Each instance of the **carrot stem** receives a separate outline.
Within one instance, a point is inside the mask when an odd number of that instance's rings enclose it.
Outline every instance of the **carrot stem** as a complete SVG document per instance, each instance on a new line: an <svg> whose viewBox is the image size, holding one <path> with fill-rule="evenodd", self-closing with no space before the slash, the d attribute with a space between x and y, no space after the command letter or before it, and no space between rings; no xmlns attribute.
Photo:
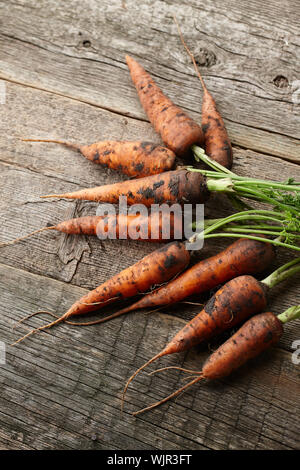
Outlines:
<svg viewBox="0 0 300 470"><path fill-rule="evenodd" d="M202 161L212 168L217 171L221 171L223 173L227 173L230 177L230 175L237 176L233 172L225 167L219 163L211 159L207 156L202 148L196 145L192 145L192 147L191 148L195 156L196 161Z"/></svg>
<svg viewBox="0 0 300 470"><path fill-rule="evenodd" d="M202 238L210 238L220 236L231 236L238 237L238 234L246 234L243 237L255 239L250 233L259 233L278 237L274 240L265 238L260 240L280 246L297 250L300 249L294 241L299 238L300 224L299 220L291 214L261 209L262 210L254 210L242 211L221 219L215 219L215 222L208 220L204 225L205 229L201 232L202 226L194 222L191 226L194 230L199 229L199 233L194 235L190 241L194 241L195 237ZM249 220L266 222L267 221L274 222L279 225L269 224L271 225L264 224L239 226L232 223L239 221L244 221L249 222ZM223 226L223 233L212 233L221 228ZM227 224L229 226L224 228Z"/></svg>
<svg viewBox="0 0 300 470"><path fill-rule="evenodd" d="M300 251L300 247L283 242L281 242L277 239L272 240L267 238L253 236L246 234L242 236L245 238L260 241L273 244L279 246L286 248L292 249L298 251ZM226 237L240 238L242 234L238 233L230 232L232 233L216 233L208 234L205 238Z"/></svg>
<svg viewBox="0 0 300 470"><path fill-rule="evenodd" d="M216 223L208 226L204 231L205 235L224 225L226 225L231 222L243 220L267 220L279 223L283 223L279 219L284 217L284 215L273 211L259 210L251 210L247 211L242 211L221 219L217 219ZM197 229L197 224L193 227Z"/></svg>
<svg viewBox="0 0 300 470"><path fill-rule="evenodd" d="M234 186L232 180L229 178L223 178L218 180L212 179L207 179L206 182L207 189L210 191L221 192L225 192L234 193Z"/></svg>
<svg viewBox="0 0 300 470"><path fill-rule="evenodd" d="M194 153L196 161L202 161L214 170L215 172L198 169L189 168L189 171L197 171L208 177L211 185L211 179L222 180L222 178L229 178L232 182L231 192L235 192L243 197L244 197L268 203L282 210L289 211L298 216L299 214L300 203L298 195L296 193L300 191L300 183L295 183L292 178L285 183L261 180L253 178L243 177L237 175L220 164L214 161L206 155L202 148L201 148L193 144L192 149ZM283 191L295 192L294 196L290 194L286 195ZM253 185L255 185L256 189L253 189Z"/></svg>
<svg viewBox="0 0 300 470"><path fill-rule="evenodd" d="M295 274L300 271L300 257L297 258L285 264L276 270L272 273L266 278L262 281L264 284L271 288L275 286L279 283L287 279L291 276Z"/></svg>
<svg viewBox="0 0 300 470"><path fill-rule="evenodd" d="M232 228L235 230L239 230L246 229L251 231L254 229L258 229L256 230L263 229L269 230L269 229L281 231L282 229L282 227L280 226L264 224L256 224L258 225L252 224L254 225L248 224L250 225L244 224L240 225L232 224L231 226L230 224L230 229ZM224 230L228 230L226 229L224 228Z"/></svg>
<svg viewBox="0 0 300 470"><path fill-rule="evenodd" d="M224 228L223 230L226 232L232 232L232 229L237 232L244 233L249 233L250 230L252 234L253 233L257 233L269 235L273 235L278 236L278 232L269 229L274 227L270 226L267 226L267 229L262 228L258 226L257 226L256 230L254 227L256 226L245 228L236 226L231 227L233 228ZM300 235L295 234L294 236L300 239ZM278 227L279 231L281 229L282 231L282 228Z"/></svg>
<svg viewBox="0 0 300 470"><path fill-rule="evenodd" d="M275 181L270 181L247 177L240 176L236 174L232 173L230 176L231 179L235 181L235 184L243 184L245 183L271 187L273 188L274 186L291 191L300 191L300 182L292 182L288 184ZM210 170L206 170L195 168L191 166L187 166L186 169L195 172L199 172L205 176L209 177L218 178L223 178L226 176L224 171L220 172Z"/></svg>
<svg viewBox="0 0 300 470"><path fill-rule="evenodd" d="M291 307L276 317L284 324L290 321L300 318L300 305L295 306Z"/></svg>
<svg viewBox="0 0 300 470"><path fill-rule="evenodd" d="M236 186L244 184L250 185L263 186L274 188L274 186L279 189L283 189L289 191L300 191L300 187L298 183L296 184L298 185L289 185L271 181L267 181L251 179L246 179L241 181L237 181L235 184Z"/></svg>

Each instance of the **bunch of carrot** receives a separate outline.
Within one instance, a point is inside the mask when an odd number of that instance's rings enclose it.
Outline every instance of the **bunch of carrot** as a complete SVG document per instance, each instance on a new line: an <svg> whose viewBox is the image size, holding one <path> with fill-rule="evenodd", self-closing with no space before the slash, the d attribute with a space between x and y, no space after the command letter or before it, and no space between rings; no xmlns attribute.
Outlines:
<svg viewBox="0 0 300 470"><path fill-rule="evenodd" d="M36 329L19 339L17 343L38 331L47 329L62 322L79 325L89 325L106 321L131 311L143 308L155 308L179 302L191 295L196 295L223 285L208 302L202 311L177 333L168 345L134 373L125 386L123 398L131 380L145 367L165 355L185 350L247 320L241 328L207 360L201 372L189 371L195 376L192 381L165 399L142 410L148 410L174 396L200 380L223 377L276 342L283 333L282 323L299 317L299 305L276 317L270 312L262 313L267 307L267 290L300 270L300 258L287 263L260 282L254 276L266 270L275 257L274 245L300 250L298 243L300 227L300 184L291 179L284 183L241 177L232 172L232 147L221 115L198 70L193 56L185 43L179 30L182 41L193 62L203 88L202 127L169 99L140 64L128 55L126 61L141 103L156 131L160 134L165 146L149 142L105 141L83 146L58 140L23 139L29 141L58 143L77 150L89 160L136 178L101 187L82 189L75 192L43 196L117 203L120 196L126 196L129 205L141 203L147 207L164 203L194 204L206 202L212 191L223 191L241 211L226 218L209 221L201 229L195 221L192 228L200 230L188 242L200 237L230 237L239 238L223 251L190 267L190 252L186 242L173 241L156 250L133 265L128 267L75 302L64 314L57 316L50 312L42 312L56 317L53 321ZM113 228L116 238L121 238L122 226L126 223L128 230L126 236L130 239L130 226L139 226L140 240L165 241L162 214L147 215L88 216L62 222L54 226L46 227L2 245L14 243L44 230L56 230L71 234L97 235L101 239ZM74 322L73 317L95 311L119 301L140 295L149 292L127 307L93 322ZM202 170L190 167L176 168L176 156L188 158L193 155L211 168ZM168 241L176 238L175 234L183 225L182 218L170 213L169 218L170 230ZM251 199L271 205L270 209L252 209L242 198ZM151 237L152 222L157 222L159 228L156 238Z"/></svg>

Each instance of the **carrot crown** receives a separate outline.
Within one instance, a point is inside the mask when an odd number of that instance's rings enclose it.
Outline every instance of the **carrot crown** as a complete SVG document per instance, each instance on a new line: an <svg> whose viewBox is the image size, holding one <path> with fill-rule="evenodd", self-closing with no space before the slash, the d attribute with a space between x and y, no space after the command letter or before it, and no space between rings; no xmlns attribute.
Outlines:
<svg viewBox="0 0 300 470"><path fill-rule="evenodd" d="M291 307L276 317L283 323L283 324L293 320L298 319L300 318L300 305L296 305L296 306Z"/></svg>
<svg viewBox="0 0 300 470"><path fill-rule="evenodd" d="M234 193L236 198L240 196L266 203L271 205L278 210L283 211L287 211L293 214L299 221L300 205L300 184L291 178L284 182L268 181L240 176L229 170L219 163L212 160L205 154L203 149L193 144L192 148L196 161L201 161L208 165L213 170L205 170L189 168L190 171L197 171L208 177L207 184L208 189L216 191L219 183L221 186L219 190ZM224 184L223 179L227 180L227 185L229 189L223 188ZM232 181L230 186L228 180Z"/></svg>
<svg viewBox="0 0 300 470"><path fill-rule="evenodd" d="M300 272L300 257L297 258L285 264L276 270L261 282L264 283L264 284L271 288L278 284L279 283L287 279L297 273Z"/></svg>
<svg viewBox="0 0 300 470"><path fill-rule="evenodd" d="M298 244L300 237L300 220L295 216L287 212L280 212L273 210L258 209L256 210L252 209L250 210L242 211L221 219L206 220L204 225L205 229L193 237L205 238L203 239L218 237L233 237L238 238L243 237L264 242L298 251L300 251ZM202 230L202 224L192 223L192 226L196 230ZM269 237L263 237L260 235L266 235ZM217 231L221 228L221 232ZM277 238L270 238L275 236Z"/></svg>

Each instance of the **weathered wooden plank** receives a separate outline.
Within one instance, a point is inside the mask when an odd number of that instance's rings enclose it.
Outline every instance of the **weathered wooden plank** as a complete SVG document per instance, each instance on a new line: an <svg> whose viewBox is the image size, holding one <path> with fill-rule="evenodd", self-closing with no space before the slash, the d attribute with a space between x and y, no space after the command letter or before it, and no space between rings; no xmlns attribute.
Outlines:
<svg viewBox="0 0 300 470"><path fill-rule="evenodd" d="M133 317L121 318L97 328L93 327L79 328L62 325L54 330L34 336L29 340L14 347L7 346L7 364L0 368L1 409L0 413L4 443L16 436L14 443L15 448L96 448L175 449L220 448L297 448L299 382L296 366L292 364L290 354L278 348L268 352L221 383L203 384L187 392L176 401L138 418L130 418L129 412L172 391L179 384L179 375L173 371L152 377L141 375L130 388L123 419L119 413L120 396L123 385L130 372L149 357L149 353L160 348L180 325L177 319L158 314L148 315L140 313L138 325ZM29 326L12 332L11 327L22 315L27 305L36 303L42 291L47 292L48 307L54 311L57 304L56 299L59 294L67 303L75 296L83 295L84 289L8 267L0 264L1 282L3 288L0 310L1 340L9 344L22 330L26 332ZM182 355L164 360L164 365L183 364L197 369L208 352L192 350L186 357ZM43 320L36 318L29 321L30 327L40 325ZM134 331L135 341L127 341Z"/></svg>
<svg viewBox="0 0 300 470"><path fill-rule="evenodd" d="M96 205L91 203L66 201L51 202L39 200L39 195L51 192L74 190L78 188L113 182L125 177L116 172L110 171L93 164L71 150L48 144L33 144L21 142L19 137L60 137L73 141L80 135L81 142L93 142L100 138L116 138L125 131L130 139L146 138L157 139L150 125L130 118L124 123L124 118L79 102L21 86L8 83L6 106L0 106L0 138L1 161L0 166L2 178L0 206L0 241L7 241L47 225L76 216L95 214ZM0 249L0 262L91 289L155 248L153 244L124 241L100 241L92 237L67 236L59 233L44 232L18 244ZM293 177L300 179L300 167L267 155L262 156L250 151L235 149L235 169L238 174L266 177L272 179ZM271 294L271 305L277 313L300 300L293 283L285 283ZM221 196L214 196L206 208L207 216L219 217L231 209ZM216 240L206 242L203 250L195 256L199 259L214 253L231 241ZM165 309L188 320L198 309L183 305L178 308ZM279 250L278 259L274 267L287 261L292 254ZM285 345L288 350L293 340L294 326L289 325ZM39 308L48 308L47 299ZM82 116L89 125L82 127ZM60 305L58 311L65 309L68 305ZM32 311L33 306L28 305L26 312Z"/></svg>
<svg viewBox="0 0 300 470"><path fill-rule="evenodd" d="M223 2L209 0L201 7L198 2L143 1L138 3L126 0L126 10L120 1L83 3L76 0L53 5L46 1L19 0L13 3L0 1L0 77L5 78L6 102L0 105L1 241L70 217L95 212L95 204L60 201L54 203L38 200L41 193L69 190L117 181L125 176L95 166L70 150L50 145L22 143L20 137L60 138L87 143L106 138L159 140L147 120L139 104L124 61L125 52L134 55L150 70L168 95L200 121L201 90L179 40L172 16L175 11L188 43L194 50L204 76L219 105L234 143L268 155L234 147L236 173L274 179L300 176L299 167L267 154L299 162L299 107L297 103L298 46L297 4L292 0L284 4L273 1L265 5L253 0L245 5L227 0ZM96 239L68 237L62 234L44 233L23 243L0 250L0 339L7 344L7 364L0 367L0 449L7 449L237 449L299 449L299 376L296 364L291 362L292 342L300 336L300 321L289 324L279 345L222 382L211 384L204 383L157 410L134 419L129 413L173 391L181 382L181 376L174 371L150 378L143 374L130 386L123 419L119 411L122 388L129 375L171 338L184 322L199 310L199 306L179 305L149 315L144 312L135 313L97 327L77 328L65 325L34 337L12 349L9 344L32 327L41 325L48 317L34 318L21 328L11 331L15 322L26 314L42 308L60 315L78 297L104 280L153 249L153 245L125 242L100 242ZM270 297L270 308L276 313L300 301L299 276L274 289ZM206 344L187 353L164 359L161 364L199 368L209 352ZM213 217L224 215L230 208L223 198L214 196L206 208L207 215ZM224 246L224 241L216 240L206 244L197 257L208 256ZM274 268L294 255L280 250Z"/></svg>
<svg viewBox="0 0 300 470"><path fill-rule="evenodd" d="M299 4L291 0L286 4L279 4L275 1L269 2L266 8L259 8L255 0L236 6L229 0L222 2L210 0L200 7L198 2L184 4L176 2L169 3L161 0L136 2L129 0L124 8L119 0L96 2L83 6L79 0L65 1L63 7L51 8L47 0L43 0L37 9L34 0L27 0L13 4L1 1L0 61L1 77L76 98L119 113L145 120L145 116L139 104L124 61L124 55L128 53L138 57L147 69L151 71L159 84L174 101L189 111L196 119L200 120L201 91L185 52L180 43L172 17L173 13L177 15L188 43L194 50L207 84L214 95L227 124L232 141L240 146L299 162L299 129L298 80L297 58L299 42L296 12ZM50 9L52 15L44 15ZM233 12L229 17L227 11Z"/></svg>

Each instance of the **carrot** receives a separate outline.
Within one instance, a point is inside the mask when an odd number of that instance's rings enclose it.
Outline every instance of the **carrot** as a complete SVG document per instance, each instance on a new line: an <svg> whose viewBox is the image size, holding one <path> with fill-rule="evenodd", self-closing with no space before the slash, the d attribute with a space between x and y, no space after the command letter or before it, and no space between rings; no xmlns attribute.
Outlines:
<svg viewBox="0 0 300 470"><path fill-rule="evenodd" d="M33 235L44 231L53 230L59 231L68 234L75 234L92 235L97 236L101 239L107 238L112 239L135 239L143 241L156 242L164 242L174 239L178 239L183 232L183 221L181 217L175 213L162 214L162 212L152 212L146 216L141 214L135 215L129 215L121 214L102 216L87 216L71 219L58 223L57 225L44 227L34 231L27 235L17 238L11 241L0 243L0 247L10 245L27 238ZM154 228L155 234L151 233ZM166 223L164 226L164 219Z"/></svg>
<svg viewBox="0 0 300 470"><path fill-rule="evenodd" d="M189 349L199 343L205 341L218 334L240 323L251 314L260 313L267 305L266 285L262 282L257 281L255 278L249 275L243 275L235 278L229 281L214 294L207 303L202 311L198 314L180 330L166 347L160 357L169 354L180 352Z"/></svg>
<svg viewBox="0 0 300 470"><path fill-rule="evenodd" d="M186 267L190 260L190 255L184 244L180 242L172 242L151 253L133 265L125 269L82 297L71 306L68 311L54 321L32 331L17 341L17 343L34 333L34 332L44 330L69 319L71 317L97 310L119 299L125 299L146 291L155 285L158 285L171 279Z"/></svg>
<svg viewBox="0 0 300 470"><path fill-rule="evenodd" d="M138 369L130 378L127 382L124 391L124 396L130 383L137 374L147 366L159 358L167 355L184 351L225 331L233 327L242 322L251 316L261 312L267 307L267 293L269 289L296 273L300 271L300 258L296 259L279 268L261 282L248 275L239 276L229 281L215 293L208 302L203 310L197 315L180 330L166 346L164 349L153 357Z"/></svg>
<svg viewBox="0 0 300 470"><path fill-rule="evenodd" d="M256 274L266 269L274 259L274 248L269 244L262 242L242 238L238 240L221 252L209 258L202 260L187 270L175 279L171 281L166 285L148 294L133 304L115 313L109 318L113 318L137 309L145 308L149 308L172 304L183 300L189 296L207 291L237 276L244 274Z"/></svg>
<svg viewBox="0 0 300 470"><path fill-rule="evenodd" d="M176 170L163 173L159 175L154 175L134 180L130 180L106 185L93 188L83 189L75 192L42 196L44 198L55 197L71 199L78 199L89 200L98 202L119 203L119 196L126 196L128 205L137 204L143 204L149 208L152 204L169 203L202 203L206 201L210 194L206 185L206 180L200 173L183 170Z"/></svg>
<svg viewBox="0 0 300 470"><path fill-rule="evenodd" d="M265 312L257 315L251 318L240 327L238 331L216 350L209 357L205 362L200 372L174 367L168 367L185 371L195 376L192 381L177 390L167 397L145 408L134 413L136 415L154 408L183 392L192 385L204 379L211 380L216 380L226 377L243 365L251 359L256 357L264 351L277 343L280 339L284 331L283 326L285 323L296 319L300 317L300 304L289 309L277 316L270 312ZM161 371L169 368L165 368L158 370Z"/></svg>
<svg viewBox="0 0 300 470"><path fill-rule="evenodd" d="M207 155L225 167L231 169L233 161L232 146L223 120L218 110L214 99L207 89L205 84L200 74L199 73L199 78L201 77L202 81L201 81L204 93L203 95L202 108L202 128L204 136L204 147Z"/></svg>
<svg viewBox="0 0 300 470"><path fill-rule="evenodd" d="M213 353L204 364L200 372L181 369L196 376L193 380L163 399L132 414L137 415L143 412L148 411L164 403L198 382L204 379L213 380L225 377L250 359L255 357L265 350L278 342L282 335L283 331L282 324L274 314L270 312L265 312L250 319L230 338ZM161 371L165 369L165 368L159 370Z"/></svg>
<svg viewBox="0 0 300 470"><path fill-rule="evenodd" d="M272 345L278 342L283 332L282 324L271 311L256 316L250 319L228 340L210 356L203 366L203 375L211 380L227 376L232 372L250 359L256 356ZM235 344L239 345L236 351L234 349ZM218 361L215 360L218 356Z"/></svg>
<svg viewBox="0 0 300 470"><path fill-rule="evenodd" d="M191 146L196 143L201 144L203 140L203 135L201 127L169 99L164 95L162 91L141 65L131 57L127 55L126 61L129 68L132 80L136 88L141 103L144 109L156 131L160 134L165 145L172 150L178 155L183 156L187 154Z"/></svg>
<svg viewBox="0 0 300 470"><path fill-rule="evenodd" d="M203 79L192 53L185 42L178 23L175 17L174 18L182 42L193 63L195 71L199 78L203 89L202 114L202 129L204 137L204 146L206 154L214 160L229 169L232 167L233 159L231 142L230 142L224 122L217 108L216 102L208 90Z"/></svg>
<svg viewBox="0 0 300 470"><path fill-rule="evenodd" d="M169 149L160 145L144 141L103 141L95 143L91 145L82 145L56 140L28 139L21 139L27 142L47 142L60 144L78 151L85 157L93 162L114 170L118 170L127 175L133 177L143 177L164 172L170 170L174 167L176 155Z"/></svg>

